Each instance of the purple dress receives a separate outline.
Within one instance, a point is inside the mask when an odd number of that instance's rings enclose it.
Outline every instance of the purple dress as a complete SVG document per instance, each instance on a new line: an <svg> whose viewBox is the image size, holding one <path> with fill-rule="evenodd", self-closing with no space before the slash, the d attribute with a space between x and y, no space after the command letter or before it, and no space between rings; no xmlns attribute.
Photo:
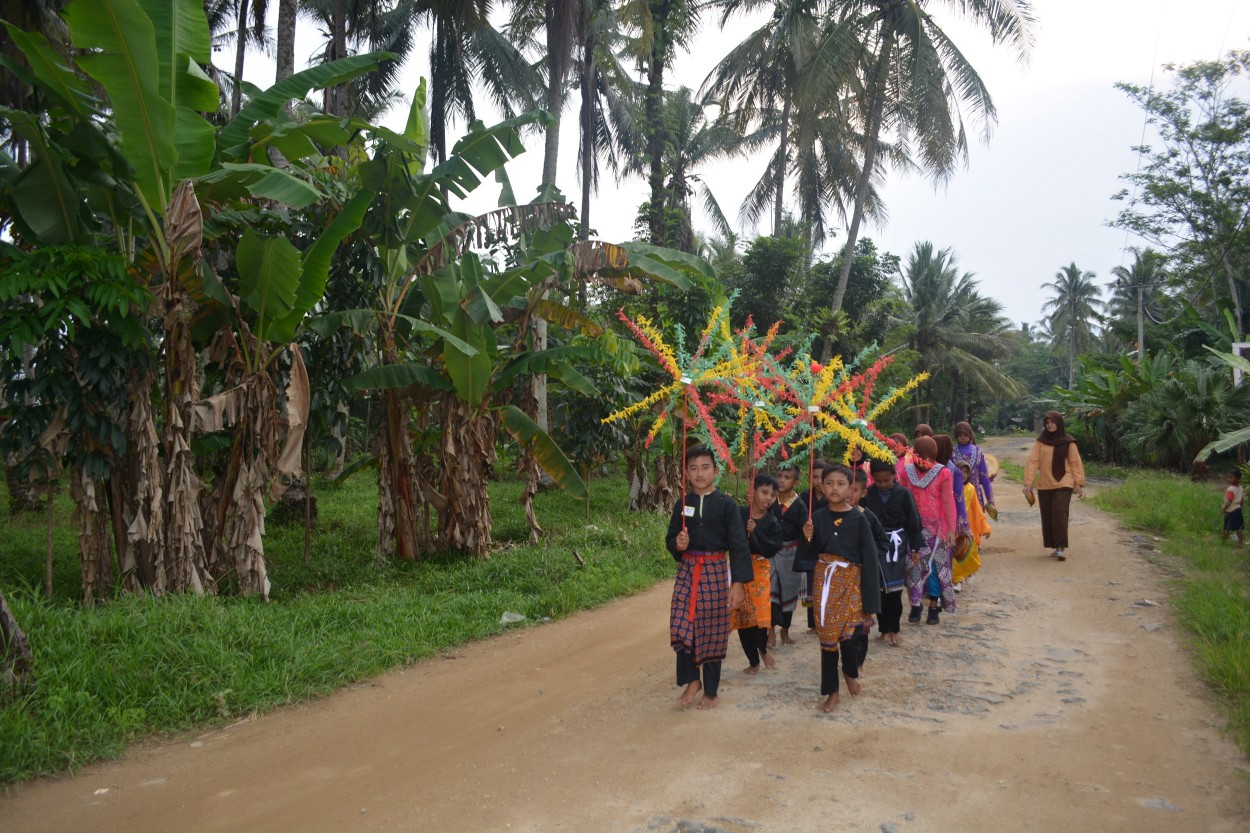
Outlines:
<svg viewBox="0 0 1250 833"><path fill-rule="evenodd" d="M975 442L967 445L957 444L954 449L951 461L957 464L968 463L972 474L971 481L983 506L987 506L994 503L992 481L989 475L984 453Z"/></svg>

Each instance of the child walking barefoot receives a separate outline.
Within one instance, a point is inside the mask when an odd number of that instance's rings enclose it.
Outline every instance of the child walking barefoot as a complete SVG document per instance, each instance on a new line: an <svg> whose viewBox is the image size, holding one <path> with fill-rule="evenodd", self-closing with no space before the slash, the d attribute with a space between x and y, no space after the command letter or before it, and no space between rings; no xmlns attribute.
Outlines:
<svg viewBox="0 0 1250 833"><path fill-rule="evenodd" d="M901 645L900 625L902 614L902 595L905 584L906 565L912 555L919 560L919 553L925 546L922 523L913 497L907 490L897 485L894 465L884 461L875 460L871 462L873 485L868 488L862 503L875 514L884 526L889 543L881 564L882 574L881 612L878 616L878 627L886 643L895 646Z"/></svg>
<svg viewBox="0 0 1250 833"><path fill-rule="evenodd" d="M851 505L853 477L851 470L844 466L828 466L822 474L822 486L828 506L816 512L803 528L803 541L795 569L814 566L813 599L816 627L821 649L821 694L826 698L819 707L822 712L832 712L839 703L838 661L840 653L848 692L855 696L860 693L856 639L871 627L873 614L879 611L880 597L877 546L867 517Z"/></svg>
<svg viewBox="0 0 1250 833"><path fill-rule="evenodd" d="M751 675L758 674L761 661L769 670L775 666L775 661L768 649L768 638L771 620L770 581L771 561L781 547L781 523L771 511L777 489L777 481L770 475L761 473L755 477L750 504L740 507L740 516L747 535L752 558L754 578L745 584L746 601L731 614L732 627L738 631L741 644L749 663L744 672Z"/></svg>
<svg viewBox="0 0 1250 833"><path fill-rule="evenodd" d="M754 576L746 534L735 500L714 487L718 469L712 449L701 446L688 449L685 460L686 472L691 490L674 507L666 538L667 549L679 563L670 612L670 641L676 654L677 684L685 687L677 705L687 708L703 692L698 709L716 709L722 661L726 654L730 628L730 611L739 607L745 598L744 583Z"/></svg>

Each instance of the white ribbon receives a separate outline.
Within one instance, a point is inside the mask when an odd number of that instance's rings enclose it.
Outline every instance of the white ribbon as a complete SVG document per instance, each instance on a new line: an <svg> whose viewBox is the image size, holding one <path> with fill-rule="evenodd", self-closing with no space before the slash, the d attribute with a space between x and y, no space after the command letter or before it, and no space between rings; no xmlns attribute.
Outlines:
<svg viewBox="0 0 1250 833"><path fill-rule="evenodd" d="M891 551L887 554L886 561L890 563L894 563L898 561L900 557L900 553L902 542L901 530L897 529L889 531L889 538L891 545Z"/></svg>

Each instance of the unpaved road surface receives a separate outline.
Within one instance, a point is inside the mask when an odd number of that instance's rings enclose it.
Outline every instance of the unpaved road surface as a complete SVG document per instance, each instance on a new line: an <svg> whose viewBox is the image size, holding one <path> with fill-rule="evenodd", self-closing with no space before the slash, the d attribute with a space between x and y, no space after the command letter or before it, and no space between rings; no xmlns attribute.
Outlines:
<svg viewBox="0 0 1250 833"><path fill-rule="evenodd" d="M864 693L828 716L819 714L818 650L814 637L800 633L798 645L777 650L778 668L749 679L734 638L717 711L678 711L667 634L668 587L662 586L594 612L476 644L317 701L224 728L134 749L119 761L12 788L0 802L0 832L83 831L663 831L855 831L899 833L943 831L1250 831L1250 766L1221 731L1222 719L1192 668L1167 606L1164 580L1142 555L1151 540L1130 534L1086 504L1074 502L1071 555L1066 563L1053 562L1041 549L1038 522L1014 483L999 478L1000 517L984 554L985 568L962 596L960 613L936 627L904 624L904 646L890 649L874 641L864 673ZM1013 439L988 446L1007 459L1021 460L1028 442Z"/></svg>

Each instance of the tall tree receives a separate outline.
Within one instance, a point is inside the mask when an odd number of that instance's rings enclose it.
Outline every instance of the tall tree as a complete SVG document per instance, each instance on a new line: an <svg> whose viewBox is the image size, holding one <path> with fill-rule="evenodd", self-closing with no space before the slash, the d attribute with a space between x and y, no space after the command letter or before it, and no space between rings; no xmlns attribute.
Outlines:
<svg viewBox="0 0 1250 833"><path fill-rule="evenodd" d="M275 57L276 61L275 84L294 74L295 69L294 52L299 0L277 0L277 23L275 35L276 49Z"/></svg>
<svg viewBox="0 0 1250 833"><path fill-rule="evenodd" d="M921 356L921 369L930 372L933 378L921 389L930 401L919 405L933 418L954 416L955 408L944 403L941 411L933 413L932 408L938 393L949 392L954 402L960 383L970 383L985 391L997 394L1018 392L1018 385L995 365L995 360L1006 355L1011 347L1011 326L1001 315L1001 304L980 294L976 280L971 273L961 273L951 249L936 250L931 242L918 242L905 263L902 279L906 318L898 322L909 329L907 345Z"/></svg>
<svg viewBox="0 0 1250 833"><path fill-rule="evenodd" d="M848 89L858 101L857 119L862 126L863 164L856 187L839 282L832 301L832 310L841 310L856 246L873 179L880 174L879 140L886 131L895 138L903 151L939 182L947 178L968 152L963 113L969 113L983 123L987 132L997 115L984 81L926 9L939 0L846 0L832 16L813 55L809 71L814 74L813 84L832 100ZM1007 44L1023 59L1032 45L1033 14L1030 0L941 0L942 5L989 32L995 44Z"/></svg>
<svg viewBox="0 0 1250 833"><path fill-rule="evenodd" d="M1091 349L1096 339L1095 329L1101 321L1101 289L1095 282L1096 274L1088 271L1083 272L1074 262L1057 272L1053 281L1042 284L1042 288L1052 290L1054 294L1043 306L1043 310L1050 310L1047 321L1052 334L1052 349L1066 351L1069 368L1068 388L1072 389L1075 385L1077 355Z"/></svg>
<svg viewBox="0 0 1250 833"><path fill-rule="evenodd" d="M1130 84L1117 84L1142 109L1159 137L1160 148L1140 147L1144 162L1135 173L1121 176L1134 187L1123 190L1115 197L1128 203L1112 224L1134 233L1171 256L1173 271L1188 274L1198 306L1203 298L1218 297L1233 309L1237 330L1246 330L1245 310L1250 254L1250 101L1231 95L1234 85L1250 74L1250 51L1232 50L1223 59L1165 68L1173 77L1173 85L1145 88Z"/></svg>
<svg viewBox="0 0 1250 833"><path fill-rule="evenodd" d="M740 153L742 144L737 133L725 122L708 120L702 107L695 98L692 90L683 87L666 95L661 118L667 125L667 145L661 157L662 199L666 214L665 236L669 246L691 253L695 251L691 201L696 195L715 223L717 232L724 235L730 232L730 227L713 193L700 172L714 162ZM653 161L648 153L646 158L633 157L624 169L628 173L649 175Z"/></svg>
<svg viewBox="0 0 1250 833"><path fill-rule="evenodd" d="M789 143L791 118L796 102L801 100L800 82L803 58L813 50L819 29L820 4L809 0L791 0L775 3L771 17L729 52L707 77L701 90L705 100L719 104L725 109L728 120L744 136L761 127L778 143L771 165L772 235L780 235L783 219L785 186L790 163ZM725 0L721 23L722 28L732 14L761 6L759 0ZM766 198L757 187L758 202Z"/></svg>
<svg viewBox="0 0 1250 833"><path fill-rule="evenodd" d="M1136 329L1135 349L1138 364L1144 359L1147 353L1145 341L1145 322L1150 304L1163 296L1165 260L1160 253L1150 248L1135 253L1134 262L1130 267L1118 266L1111 268L1111 274L1117 279L1107 306L1107 317L1110 322L1119 323L1122 327L1131 322L1135 323Z"/></svg>

